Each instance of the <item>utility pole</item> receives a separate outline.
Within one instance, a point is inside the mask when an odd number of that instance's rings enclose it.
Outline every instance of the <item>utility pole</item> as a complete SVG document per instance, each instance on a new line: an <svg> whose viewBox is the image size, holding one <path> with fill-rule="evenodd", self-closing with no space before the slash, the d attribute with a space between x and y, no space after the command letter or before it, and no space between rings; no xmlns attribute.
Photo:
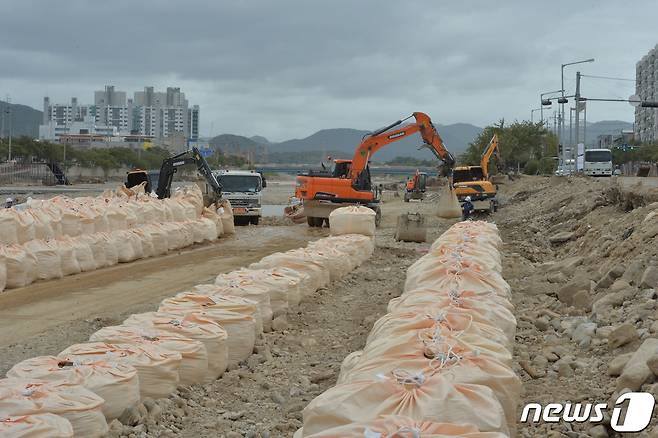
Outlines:
<svg viewBox="0 0 658 438"><path fill-rule="evenodd" d="M579 142L579 130L580 108L580 83L581 73L577 70L576 77L575 105L576 109L575 110L575 145L576 149L575 154L572 150L572 158L577 159L578 154Z"/></svg>
<svg viewBox="0 0 658 438"><path fill-rule="evenodd" d="M9 95L6 96L7 114L9 115L8 120L9 131L8 144L8 161L12 161L12 118L11 107L9 106L11 101Z"/></svg>

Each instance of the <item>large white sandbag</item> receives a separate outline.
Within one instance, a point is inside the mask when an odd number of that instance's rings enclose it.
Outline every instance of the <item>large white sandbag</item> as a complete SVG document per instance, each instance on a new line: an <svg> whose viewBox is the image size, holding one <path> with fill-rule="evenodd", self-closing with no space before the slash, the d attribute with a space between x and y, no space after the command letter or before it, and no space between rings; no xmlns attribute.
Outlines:
<svg viewBox="0 0 658 438"><path fill-rule="evenodd" d="M168 251L172 251L183 247L186 245L185 238L185 234L180 224L176 222L167 222L160 225L167 234Z"/></svg>
<svg viewBox="0 0 658 438"><path fill-rule="evenodd" d="M224 284L218 285L216 290L215 295L240 296L254 301L257 303L259 315L262 320L263 332L270 332L272 328L273 315L268 287L255 281L243 278L235 280L228 281Z"/></svg>
<svg viewBox="0 0 658 438"><path fill-rule="evenodd" d="M13 245L0 245L0 256L4 257L6 268L6 288L16 288L23 287L31 283L36 279L37 271L37 261L34 256L24 249L22 245L11 244Z"/></svg>
<svg viewBox="0 0 658 438"><path fill-rule="evenodd" d="M105 402L101 408L108 421L119 417L124 410L138 404L140 399L140 388L136 369L131 365L113 361L109 358L75 361L69 361L53 356L41 356L25 360L13 366L7 373L7 377L33 380L33 379L57 382L58 381L67 381L81 385L103 398Z"/></svg>
<svg viewBox="0 0 658 438"><path fill-rule="evenodd" d="M142 344L154 346L161 349L180 353L182 358L179 372L181 385L190 385L204 382L208 369L208 355L204 344L200 341L194 340L181 335L152 328L122 325L104 327L90 336L89 342L103 342L111 344Z"/></svg>
<svg viewBox="0 0 658 438"><path fill-rule="evenodd" d="M298 307L301 298L300 291L300 278L290 275L289 270L284 268L273 268L260 270L243 269L219 275L216 277L215 284L220 286L227 285L236 280L247 279L258 284L266 286L268 289L270 297L270 302L274 318L278 316L286 313L289 307Z"/></svg>
<svg viewBox="0 0 658 438"><path fill-rule="evenodd" d="M404 415L429 421L462 424L473 424L483 431L509 434L502 407L489 387L469 384L454 384L447 375L437 374L426 376L421 374L413 375L401 369L387 376L373 376L373 380L361 380L332 387L310 402L303 411L305 437L331 428L345 426L352 423L375 420L384 415Z"/></svg>
<svg viewBox="0 0 658 438"><path fill-rule="evenodd" d="M213 381L222 376L227 367L228 357L227 332L219 324L196 313L187 313L182 319L180 314L164 312L147 312L139 314L134 314L124 321L124 325L143 327L161 330L203 342L206 348L208 356L208 373L205 381Z"/></svg>
<svg viewBox="0 0 658 438"><path fill-rule="evenodd" d="M93 259L95 263L95 269L99 269L107 266L108 262L106 251L106 247L101 233L96 233L92 234L84 235L79 237L80 241L81 241L88 245L91 250Z"/></svg>
<svg viewBox="0 0 658 438"><path fill-rule="evenodd" d="M256 338L254 317L249 314L235 312L224 308L211 297L204 297L198 294L180 294L175 297L164 300L157 311L168 313L177 314L183 317L190 313L196 313L219 324L227 331L228 359L228 367L233 366L246 359L252 354Z"/></svg>
<svg viewBox="0 0 658 438"><path fill-rule="evenodd" d="M361 206L348 206L335 209L330 213L329 218L330 231L332 235L355 234L362 234L368 236L375 236L375 219L376 215L375 211L369 208Z"/></svg>
<svg viewBox="0 0 658 438"><path fill-rule="evenodd" d="M204 217L200 217L196 222L201 230L202 236L203 237L202 241L212 241L216 240L219 234L215 222L212 220Z"/></svg>
<svg viewBox="0 0 658 438"><path fill-rule="evenodd" d="M84 360L118 362L131 365L137 370L138 377L140 384L140 394L142 399L147 397L156 398L163 398L174 392L179 381L179 370L182 356L177 352L169 351L146 345L124 344L110 344L99 342L75 344L62 351L58 356L62 359L73 362Z"/></svg>
<svg viewBox="0 0 658 438"><path fill-rule="evenodd" d="M63 276L77 274L81 272L81 268L76 255L75 247L73 241L69 236L66 235L56 241L58 248L62 265L62 270Z"/></svg>
<svg viewBox="0 0 658 438"><path fill-rule="evenodd" d="M144 226L142 230L150 235L151 242L152 246L152 252L153 256L163 255L167 253L169 249L168 244L168 236L166 230L161 225L156 223L152 223Z"/></svg>
<svg viewBox="0 0 658 438"><path fill-rule="evenodd" d="M128 230L118 230L110 233L115 240L118 258L118 263L124 263L131 262L137 259L137 255L135 251L135 246L132 241L132 233Z"/></svg>
<svg viewBox="0 0 658 438"><path fill-rule="evenodd" d="M17 230L18 226L16 212L14 209L0 209L0 243L5 244L15 244L19 243Z"/></svg>
<svg viewBox="0 0 658 438"><path fill-rule="evenodd" d="M205 207L202 212L202 217L212 220L215 225L216 229L216 233L219 238L224 234L223 225L222 221L216 210L213 208L209 208Z"/></svg>
<svg viewBox="0 0 658 438"><path fill-rule="evenodd" d="M284 267L304 273L308 276L308 282L304 288L306 294L311 293L318 289L327 285L330 281L330 274L329 269L319 262L314 260L304 259L305 255L298 252L289 251L285 253L278 252L265 257L258 262L250 264L249 269L267 269Z"/></svg>
<svg viewBox="0 0 658 438"><path fill-rule="evenodd" d="M75 256L82 272L91 271L96 269L96 262L93 257L93 253L89 245L85 241L79 237L71 239Z"/></svg>
<svg viewBox="0 0 658 438"><path fill-rule="evenodd" d="M115 266L118 262L118 245L116 239L112 233L107 232L103 232L98 234L99 238L105 253L106 266Z"/></svg>
<svg viewBox="0 0 658 438"><path fill-rule="evenodd" d="M142 228L136 228L129 231L140 241L140 245L142 249L142 254L144 258L148 258L154 255L155 251L152 238L150 232L145 230Z"/></svg>
<svg viewBox="0 0 658 438"><path fill-rule="evenodd" d="M18 243L25 243L35 239L35 221L33 216L29 212L25 211L15 211L17 228L16 228Z"/></svg>
<svg viewBox="0 0 658 438"><path fill-rule="evenodd" d="M35 239L43 239L41 240L52 239L58 237L55 232L53 228L51 215L43 208L29 208L26 212L32 216L34 220ZM0 223L0 229L2 226Z"/></svg>
<svg viewBox="0 0 658 438"><path fill-rule="evenodd" d="M223 234L230 235L235 234L235 229L233 211L229 199L223 199L219 204L216 210L219 217L222 223Z"/></svg>
<svg viewBox="0 0 658 438"><path fill-rule="evenodd" d="M213 284L201 284L193 287L191 291L182 292L170 299L166 299L162 301L162 305L172 303L177 305L186 302L191 301L205 308L208 307L217 308L239 313L254 319L254 333L257 339L263 332L263 326L262 317L259 310L259 306L256 301L244 297L227 295L220 295L216 293L222 288Z"/></svg>
<svg viewBox="0 0 658 438"><path fill-rule="evenodd" d="M25 249L35 257L37 261L37 274L36 272L37 279L46 280L61 278L63 276L62 269L61 259L58 247L55 241L49 240L37 240L35 239L28 242L24 245Z"/></svg>
<svg viewBox="0 0 658 438"><path fill-rule="evenodd" d="M105 418L101 410L104 400L99 396L78 384L73 384L66 381L50 382L39 380L31 380L12 378L0 379L0 417L15 417L25 415L50 413L61 416L69 421L73 429L75 437L101 438L109 429Z"/></svg>
<svg viewBox="0 0 658 438"><path fill-rule="evenodd" d="M70 422L64 417L48 413L37 414L14 416L6 417L0 420L0 436L8 438L73 438L73 428Z"/></svg>
<svg viewBox="0 0 658 438"><path fill-rule="evenodd" d="M110 203L107 207L105 215L107 219L109 228L109 232L112 232L120 230L125 230L127 227L127 214L124 207L123 207L122 203L114 202L115 203Z"/></svg>

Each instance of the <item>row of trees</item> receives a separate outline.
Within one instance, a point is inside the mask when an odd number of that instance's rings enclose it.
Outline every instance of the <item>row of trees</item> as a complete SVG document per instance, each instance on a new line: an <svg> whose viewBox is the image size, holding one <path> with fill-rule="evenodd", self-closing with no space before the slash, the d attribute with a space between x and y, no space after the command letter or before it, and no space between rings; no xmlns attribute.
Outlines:
<svg viewBox="0 0 658 438"><path fill-rule="evenodd" d="M76 164L85 167L100 167L106 171L123 167L133 168L154 169L160 168L163 160L171 155L168 150L158 147L153 147L143 150L139 150L126 147L93 148L87 149L77 148L66 145L66 165ZM62 163L64 159L64 145L43 141L39 141L29 137L20 137L12 140L12 158L22 162L47 161L54 161ZM211 167L238 166L244 166L245 160L241 157L224 155L217 150L214 155L207 159ZM8 141L0 139L0 158L8 157L9 151Z"/></svg>
<svg viewBox="0 0 658 438"><path fill-rule="evenodd" d="M464 165L479 165L482 154L495 133L499 136L499 153L502 163L502 167L506 170L513 170L522 169L525 174L546 174L554 172L557 164L556 155L557 157L558 140L556 136L544 127L542 123L534 123L526 121L517 122L507 125L503 119L498 124L485 127L479 136L469 145L467 149L459 158L459 162Z"/></svg>

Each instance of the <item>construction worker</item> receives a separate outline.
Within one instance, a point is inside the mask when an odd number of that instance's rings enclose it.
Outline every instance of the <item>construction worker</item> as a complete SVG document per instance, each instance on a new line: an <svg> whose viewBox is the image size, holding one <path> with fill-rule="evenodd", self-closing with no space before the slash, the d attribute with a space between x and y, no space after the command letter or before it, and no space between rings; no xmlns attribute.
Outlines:
<svg viewBox="0 0 658 438"><path fill-rule="evenodd" d="M465 221L469 219L473 213L474 211L474 206L471 201L471 196L466 196L465 201L462 205L462 220Z"/></svg>
<svg viewBox="0 0 658 438"><path fill-rule="evenodd" d="M14 201L13 198L9 197L10 198L6 198L5 204L5 208L10 208L14 205Z"/></svg>
<svg viewBox="0 0 658 438"><path fill-rule="evenodd" d="M410 192L413 191L414 187L414 182L413 178L411 178L407 181L406 186L406 190Z"/></svg>

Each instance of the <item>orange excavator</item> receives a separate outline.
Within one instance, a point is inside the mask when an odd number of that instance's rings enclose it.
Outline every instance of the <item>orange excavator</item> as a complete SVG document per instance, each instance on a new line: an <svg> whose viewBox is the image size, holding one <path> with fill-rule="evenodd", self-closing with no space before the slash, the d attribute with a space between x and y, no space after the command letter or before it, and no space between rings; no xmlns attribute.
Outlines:
<svg viewBox="0 0 658 438"><path fill-rule="evenodd" d="M427 173L417 170L413 177L408 180L406 184L404 198L404 202L408 202L413 199L423 200L426 189L427 177Z"/></svg>
<svg viewBox="0 0 658 438"><path fill-rule="evenodd" d="M334 209L348 205L364 205L376 211L376 221L378 225L381 219L380 200L372 185L370 171L368 164L371 157L379 150L389 144L401 140L414 134L419 133L423 141L422 147L426 147L439 159L444 163L443 170L446 175L450 174L455 162L453 155L447 150L441 137L432 123L429 116L419 111L408 117L365 135L355 151L352 160L335 160L333 171L310 171L297 175L295 197L301 200L309 226L320 227L328 220L329 215ZM416 121L406 124L402 123L412 118Z"/></svg>

